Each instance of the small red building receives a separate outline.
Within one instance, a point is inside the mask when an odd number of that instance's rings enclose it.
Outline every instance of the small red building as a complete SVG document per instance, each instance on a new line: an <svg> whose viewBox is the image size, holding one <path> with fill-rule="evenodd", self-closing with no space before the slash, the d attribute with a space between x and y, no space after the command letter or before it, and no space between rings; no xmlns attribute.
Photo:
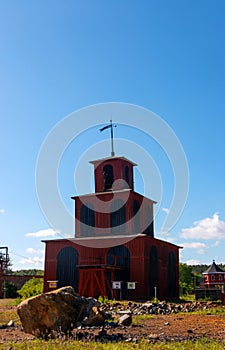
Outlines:
<svg viewBox="0 0 225 350"><path fill-rule="evenodd" d="M178 280L179 246L154 238L154 223L153 206L155 202L134 191L133 176L133 167L137 165L124 157L113 156L90 162L94 165L95 193L72 197L75 202L75 236L69 239L46 240L44 288L45 292L49 291L53 281L57 281L57 287L72 285L77 292L81 295L97 297L101 295L111 298L148 299L157 295L158 298L177 298L179 294ZM112 282L120 282L116 284Z"/></svg>
<svg viewBox="0 0 225 350"><path fill-rule="evenodd" d="M218 265L217 266L214 260L211 266L205 271L202 273L204 278L204 285L208 287L211 287L224 286L225 282L225 271L221 269Z"/></svg>

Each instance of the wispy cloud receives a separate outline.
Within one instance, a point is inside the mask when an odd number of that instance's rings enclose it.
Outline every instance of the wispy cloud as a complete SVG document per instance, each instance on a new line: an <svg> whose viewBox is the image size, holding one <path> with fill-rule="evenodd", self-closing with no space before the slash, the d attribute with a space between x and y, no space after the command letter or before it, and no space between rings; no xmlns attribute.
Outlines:
<svg viewBox="0 0 225 350"><path fill-rule="evenodd" d="M43 269L44 263L44 249L38 248L34 248L30 247L26 249L27 257L22 257L22 259L18 262L22 265L26 265L29 269L29 265L34 267Z"/></svg>
<svg viewBox="0 0 225 350"><path fill-rule="evenodd" d="M190 259L192 260L189 260L185 263L188 265L199 265L200 263L200 261L195 259Z"/></svg>
<svg viewBox="0 0 225 350"><path fill-rule="evenodd" d="M206 253L205 249L207 248L207 245L203 243L199 242L194 242L190 243L184 242L186 243L181 243L181 245L183 248L190 249L196 249L198 254L202 254L202 255Z"/></svg>
<svg viewBox="0 0 225 350"><path fill-rule="evenodd" d="M44 249L37 249L31 248L27 248L26 250L28 254L31 254L44 255Z"/></svg>
<svg viewBox="0 0 225 350"><path fill-rule="evenodd" d="M219 214L215 213L212 217L208 217L203 219L199 221L194 222L194 225L191 227L182 229L181 233L181 237L187 239L198 239L203 240L201 239L207 240L214 239L218 240L225 239L225 222L221 220L220 221Z"/></svg>
<svg viewBox="0 0 225 350"><path fill-rule="evenodd" d="M220 245L220 241L218 240L214 242L211 246L212 247L218 247Z"/></svg>
<svg viewBox="0 0 225 350"><path fill-rule="evenodd" d="M207 248L206 244L200 242L196 242L188 243L184 242L186 243L181 243L181 245L183 248L194 249L202 249Z"/></svg>
<svg viewBox="0 0 225 350"><path fill-rule="evenodd" d="M21 259L20 262L21 265L25 265L24 264L33 266L43 268L44 260L43 258L37 256L33 256L35 257L25 258Z"/></svg>
<svg viewBox="0 0 225 350"><path fill-rule="evenodd" d="M167 208L162 207L162 209L161 210L167 214L169 213L169 209Z"/></svg>
<svg viewBox="0 0 225 350"><path fill-rule="evenodd" d="M58 235L58 232L52 229L43 229L45 230L40 230L35 232L31 232L26 234L27 237L50 237Z"/></svg>
<svg viewBox="0 0 225 350"><path fill-rule="evenodd" d="M0 214L1 214L5 213L5 209L1 208L0 210Z"/></svg>

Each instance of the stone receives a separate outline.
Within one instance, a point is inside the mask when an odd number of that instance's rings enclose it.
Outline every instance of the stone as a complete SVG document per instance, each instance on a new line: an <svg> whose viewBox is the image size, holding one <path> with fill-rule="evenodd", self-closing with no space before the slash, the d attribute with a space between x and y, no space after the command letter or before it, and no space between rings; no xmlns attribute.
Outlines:
<svg viewBox="0 0 225 350"><path fill-rule="evenodd" d="M119 325L128 326L130 326L132 322L132 316L129 312L129 314L126 314L120 317L118 321Z"/></svg>
<svg viewBox="0 0 225 350"><path fill-rule="evenodd" d="M99 307L95 306L94 305L88 315L82 323L85 326L100 326L104 324L105 322L105 313L102 311L101 311Z"/></svg>
<svg viewBox="0 0 225 350"><path fill-rule="evenodd" d="M80 315L84 310L88 303L85 299L80 297L71 286L67 286L44 294L44 293L30 298L22 302L18 305L17 310L19 316L22 324L23 330L28 333L41 337L45 337L53 331L67 333L76 323Z"/></svg>
<svg viewBox="0 0 225 350"><path fill-rule="evenodd" d="M14 325L15 325L13 320L10 320L7 325L7 327L14 327Z"/></svg>

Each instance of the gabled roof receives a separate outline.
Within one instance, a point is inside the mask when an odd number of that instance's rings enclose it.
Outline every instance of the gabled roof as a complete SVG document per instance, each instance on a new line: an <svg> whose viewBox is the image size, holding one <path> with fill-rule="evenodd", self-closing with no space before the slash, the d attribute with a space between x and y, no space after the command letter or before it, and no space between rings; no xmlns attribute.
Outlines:
<svg viewBox="0 0 225 350"><path fill-rule="evenodd" d="M225 274L225 271L221 269L218 265L217 266L214 260L213 261L213 262L211 266L206 270L202 273L204 274L208 274L221 273Z"/></svg>
<svg viewBox="0 0 225 350"><path fill-rule="evenodd" d="M134 166L138 165L125 157L121 156L112 156L110 157L103 158L101 159L95 160L88 162L90 163L95 165L95 164L104 162L105 161L114 160L119 159L124 160L128 162Z"/></svg>

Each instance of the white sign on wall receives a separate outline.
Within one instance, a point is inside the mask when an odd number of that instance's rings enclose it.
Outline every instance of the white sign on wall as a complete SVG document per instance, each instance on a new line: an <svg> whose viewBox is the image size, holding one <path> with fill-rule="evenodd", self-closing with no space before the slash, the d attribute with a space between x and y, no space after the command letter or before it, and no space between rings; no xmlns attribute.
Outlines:
<svg viewBox="0 0 225 350"><path fill-rule="evenodd" d="M113 281L112 284L112 288L115 289L121 289L121 282L119 281Z"/></svg>
<svg viewBox="0 0 225 350"><path fill-rule="evenodd" d="M136 287L136 282L127 282L127 289L135 289Z"/></svg>

